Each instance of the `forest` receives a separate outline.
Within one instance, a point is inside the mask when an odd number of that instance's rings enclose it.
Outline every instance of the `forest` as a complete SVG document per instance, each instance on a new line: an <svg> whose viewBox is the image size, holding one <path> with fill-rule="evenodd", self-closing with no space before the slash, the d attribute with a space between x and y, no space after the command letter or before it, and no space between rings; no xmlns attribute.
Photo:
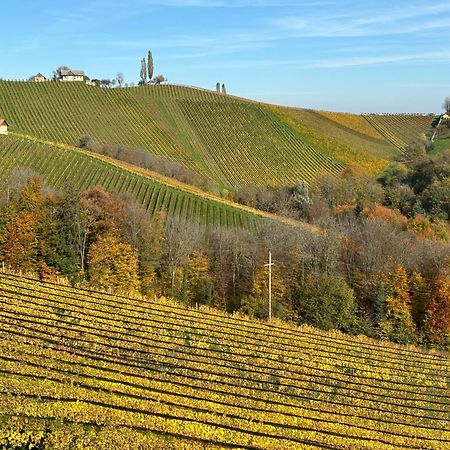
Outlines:
<svg viewBox="0 0 450 450"><path fill-rule="evenodd" d="M70 185L58 193L46 186L39 175L25 168L15 170L0 200L0 258L7 269L49 280L66 279L70 284L119 293L172 297L189 306L206 304L230 312L238 311L264 321L268 316L268 292L267 257L270 249L275 262L272 272L273 316L297 323L306 323L325 330L336 329L352 334L362 334L399 343L411 343L447 348L450 344L450 267L449 263L450 165L448 155L432 160L421 145L410 148L376 180L353 168L348 168L341 178L325 174L311 189L305 184L268 193L254 190L253 201L265 201L266 209L310 222L310 230L262 220L256 232L232 228L201 225L161 213L151 217L131 195L112 195L99 186L82 193Z"/></svg>

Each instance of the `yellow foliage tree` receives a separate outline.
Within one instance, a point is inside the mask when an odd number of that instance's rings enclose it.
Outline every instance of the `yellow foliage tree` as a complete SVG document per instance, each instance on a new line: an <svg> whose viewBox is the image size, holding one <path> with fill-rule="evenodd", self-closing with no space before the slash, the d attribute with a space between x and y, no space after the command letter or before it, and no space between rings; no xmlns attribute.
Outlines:
<svg viewBox="0 0 450 450"><path fill-rule="evenodd" d="M450 343L450 280L448 279L437 278L434 283L433 288L433 297L431 302L426 311L426 320L425 329L427 338L432 341L441 343L443 342Z"/></svg>
<svg viewBox="0 0 450 450"><path fill-rule="evenodd" d="M272 302L273 312L275 316L284 316L290 313L291 308L287 301L287 290L285 282L282 278L280 268L275 265L272 269ZM258 270L257 270L254 276L252 288L252 296L256 301L258 308L265 310L267 309L269 288L268 277L268 267L262 267Z"/></svg>
<svg viewBox="0 0 450 450"><path fill-rule="evenodd" d="M415 328L412 317L411 310L411 297L409 289L409 279L405 268L399 264L391 273L382 273L382 283L385 295L386 311L386 319L380 323L380 328L383 335L396 342L403 343L412 342L415 338Z"/></svg>
<svg viewBox="0 0 450 450"><path fill-rule="evenodd" d="M187 266L186 294L185 296L191 304L199 303L200 304L208 304L211 302L212 292L212 282L210 274L211 272L211 264L207 255L200 251L195 251L190 257Z"/></svg>
<svg viewBox="0 0 450 450"><path fill-rule="evenodd" d="M88 256L88 263L89 277L91 284L98 288L107 290L110 289L120 293L138 292L140 287L138 275L138 258L136 252L131 245L123 242L114 234L108 233L99 237L96 242L91 245Z"/></svg>

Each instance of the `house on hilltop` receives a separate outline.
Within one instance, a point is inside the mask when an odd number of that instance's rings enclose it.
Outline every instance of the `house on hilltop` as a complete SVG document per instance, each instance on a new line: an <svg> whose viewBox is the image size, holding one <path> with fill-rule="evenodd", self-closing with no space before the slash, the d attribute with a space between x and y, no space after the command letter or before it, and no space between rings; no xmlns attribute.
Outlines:
<svg viewBox="0 0 450 450"><path fill-rule="evenodd" d="M59 74L58 80L61 81L84 81L85 76L85 72L82 70L60 69Z"/></svg>
<svg viewBox="0 0 450 450"><path fill-rule="evenodd" d="M35 82L45 82L47 80L45 76L40 73L39 73L35 75L31 77L30 77L28 81Z"/></svg>
<svg viewBox="0 0 450 450"><path fill-rule="evenodd" d="M0 117L0 135L7 135L8 133L8 124L5 119L1 119Z"/></svg>

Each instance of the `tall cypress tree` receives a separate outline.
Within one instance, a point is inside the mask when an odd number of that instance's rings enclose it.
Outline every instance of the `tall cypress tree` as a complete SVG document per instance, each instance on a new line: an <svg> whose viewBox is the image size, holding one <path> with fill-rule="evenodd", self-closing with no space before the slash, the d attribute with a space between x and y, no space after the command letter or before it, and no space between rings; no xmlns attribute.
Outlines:
<svg viewBox="0 0 450 450"><path fill-rule="evenodd" d="M144 57L141 61L141 84L145 84L146 83L147 75L147 67L146 62Z"/></svg>
<svg viewBox="0 0 450 450"><path fill-rule="evenodd" d="M148 54L148 62L147 60L148 68L148 75L149 81L151 81L153 77L154 70L154 66L152 53L149 49Z"/></svg>

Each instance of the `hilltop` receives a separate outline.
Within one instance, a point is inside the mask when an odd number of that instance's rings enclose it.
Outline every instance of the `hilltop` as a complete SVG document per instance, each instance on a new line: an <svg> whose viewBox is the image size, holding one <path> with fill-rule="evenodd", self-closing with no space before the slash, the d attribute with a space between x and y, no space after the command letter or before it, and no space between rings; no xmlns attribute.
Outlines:
<svg viewBox="0 0 450 450"><path fill-rule="evenodd" d="M237 316L232 316L204 307L198 310L189 309L163 299L151 301L140 298L127 298L0 274L2 332L0 338L0 372L7 376L0 377L0 442L36 448L136 449L213 449L224 448L257 449L363 448L368 449L445 449L450 443L447 382L450 372L449 355L345 336L337 332L325 333L306 326L300 327L279 322L271 326Z"/></svg>
<svg viewBox="0 0 450 450"><path fill-rule="evenodd" d="M360 165L367 173L379 174L389 161L399 154L395 139L389 139L364 116L323 112L274 106L194 88L166 85L113 89L104 89L79 83L65 83L49 82L41 83L0 81L0 117L6 117L12 130L55 142L73 145L84 135L104 144L121 144L130 148L147 150L153 154L177 161L221 187L292 185L300 180L312 183L322 173L340 174L349 163ZM412 124L407 138L412 140L427 130L427 123L432 121L431 115L416 121L413 115L408 117Z"/></svg>

